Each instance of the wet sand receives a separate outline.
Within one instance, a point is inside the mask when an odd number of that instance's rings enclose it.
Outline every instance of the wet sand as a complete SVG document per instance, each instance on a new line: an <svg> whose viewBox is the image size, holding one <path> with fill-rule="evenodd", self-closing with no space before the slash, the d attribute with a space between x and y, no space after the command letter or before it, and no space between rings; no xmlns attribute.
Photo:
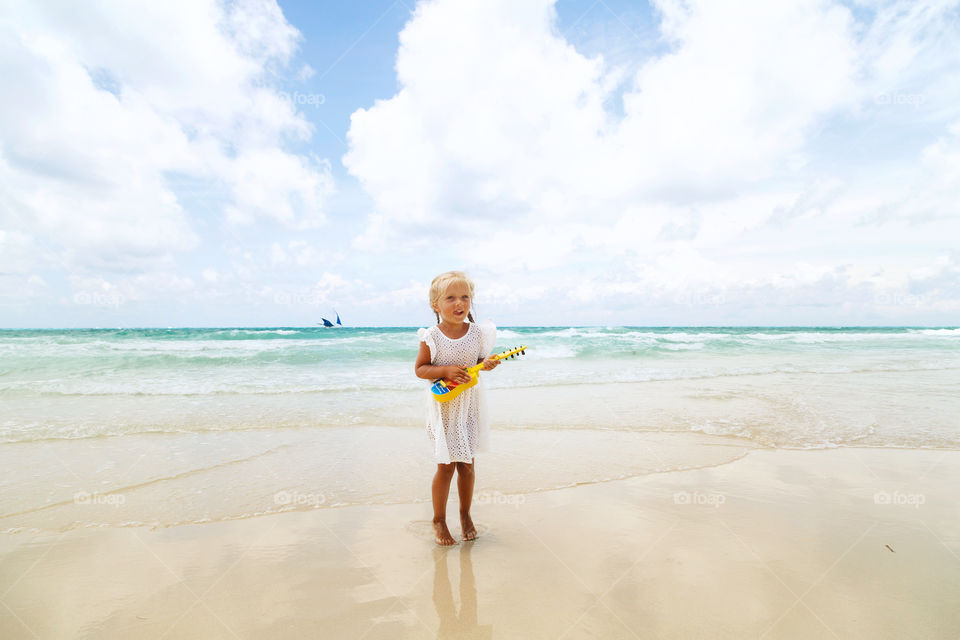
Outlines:
<svg viewBox="0 0 960 640"><path fill-rule="evenodd" d="M111 526L54 533L13 533L0 536L0 637L5 638L589 638L956 638L960 629L960 523L955 487L960 486L960 451L844 448L824 451L754 450L738 460L708 468L669 472L542 492L480 494L472 512L481 534L477 541L443 549L432 543L429 504L364 505L291 512L241 520L158 528ZM447 512L458 513L455 489ZM459 522L450 518L451 531L460 539Z"/></svg>

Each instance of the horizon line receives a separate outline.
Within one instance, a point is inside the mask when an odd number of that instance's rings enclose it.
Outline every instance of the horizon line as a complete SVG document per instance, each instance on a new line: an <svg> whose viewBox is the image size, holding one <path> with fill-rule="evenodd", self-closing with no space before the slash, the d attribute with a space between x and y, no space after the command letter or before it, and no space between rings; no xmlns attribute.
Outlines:
<svg viewBox="0 0 960 640"><path fill-rule="evenodd" d="M714 325L710 324L698 325L630 325L596 324L574 325L570 324L548 325L506 325L495 325L499 328L634 328L654 329L675 328L685 329L689 328L706 329L747 328L806 329L850 329L854 328L875 329L960 329L960 325L866 325L862 324L794 325L771 324L767 325L747 324ZM168 330L191 329L415 329L430 325L364 325L329 327L318 325L248 325L226 326L212 325L198 326L98 326L62 327L0 327L0 331L22 331L121 330Z"/></svg>

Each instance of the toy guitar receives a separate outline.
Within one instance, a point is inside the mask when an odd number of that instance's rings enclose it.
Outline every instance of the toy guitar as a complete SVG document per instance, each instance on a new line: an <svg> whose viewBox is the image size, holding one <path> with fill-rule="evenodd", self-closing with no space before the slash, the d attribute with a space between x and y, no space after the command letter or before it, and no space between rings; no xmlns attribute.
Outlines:
<svg viewBox="0 0 960 640"><path fill-rule="evenodd" d="M483 368L483 362L465 369L472 379L465 383L458 383L442 379L437 380L432 384L431 389L434 398L439 402L447 402L455 398L467 389L476 385L479 381L479 373ZM490 356L491 359L500 360L504 360L525 354L526 345L494 355Z"/></svg>

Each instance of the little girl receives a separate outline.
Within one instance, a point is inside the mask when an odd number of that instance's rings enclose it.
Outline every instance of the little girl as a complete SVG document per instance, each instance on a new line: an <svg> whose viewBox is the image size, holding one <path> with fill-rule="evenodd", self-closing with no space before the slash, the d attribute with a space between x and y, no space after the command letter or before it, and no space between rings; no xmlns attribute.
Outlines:
<svg viewBox="0 0 960 640"><path fill-rule="evenodd" d="M444 404L434 400L428 390L427 430L434 442L434 453L437 469L432 485L434 515L433 524L437 544L445 546L456 544L446 524L446 504L453 475L456 470L463 541L473 540L478 536L470 515L474 483L474 452L485 450L489 430L480 382ZM494 346L496 331L492 324L483 326L475 324L470 309L474 291L474 283L462 271L450 271L435 277L430 288L430 305L436 315L438 325L417 331L420 343L414 371L419 378L434 380L442 378L460 383L470 382L470 377L464 369L482 362L486 371L495 368L500 361L488 358Z"/></svg>

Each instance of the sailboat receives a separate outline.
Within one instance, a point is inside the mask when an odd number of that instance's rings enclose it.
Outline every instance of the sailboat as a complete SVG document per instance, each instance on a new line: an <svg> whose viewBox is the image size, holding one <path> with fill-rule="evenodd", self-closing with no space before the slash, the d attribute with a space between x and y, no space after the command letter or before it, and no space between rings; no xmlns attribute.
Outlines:
<svg viewBox="0 0 960 640"><path fill-rule="evenodd" d="M340 318L338 312L335 311L336 315L336 325L326 318L322 318L322 326L332 328L342 327L341 319Z"/></svg>

